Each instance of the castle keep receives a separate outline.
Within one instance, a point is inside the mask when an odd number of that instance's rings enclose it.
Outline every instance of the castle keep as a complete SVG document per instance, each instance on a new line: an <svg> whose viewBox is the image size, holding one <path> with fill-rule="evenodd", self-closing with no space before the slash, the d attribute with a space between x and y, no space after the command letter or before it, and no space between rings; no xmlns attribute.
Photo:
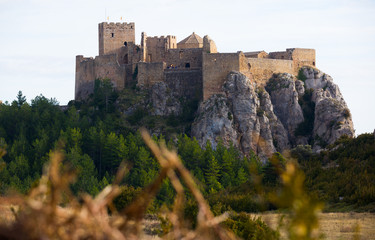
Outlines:
<svg viewBox="0 0 375 240"><path fill-rule="evenodd" d="M275 73L284 72L296 75L301 66L315 66L315 49L291 48L281 52L274 52L266 53L265 51L251 52L223 53L218 52L214 41L207 36L201 37L193 33L178 43L175 36L150 37L142 33L140 46L135 43L135 23L110 23L104 22L99 24L99 56L86 58L81 55L76 56L75 99L80 100L84 99L93 92L95 79L110 78L116 89L121 90L128 84L136 81L137 85L143 87L150 87L155 83L176 81L187 88L188 97L193 95L206 101L212 94L222 93L221 87L226 77L230 71L238 71L244 74L250 79L262 85Z"/></svg>

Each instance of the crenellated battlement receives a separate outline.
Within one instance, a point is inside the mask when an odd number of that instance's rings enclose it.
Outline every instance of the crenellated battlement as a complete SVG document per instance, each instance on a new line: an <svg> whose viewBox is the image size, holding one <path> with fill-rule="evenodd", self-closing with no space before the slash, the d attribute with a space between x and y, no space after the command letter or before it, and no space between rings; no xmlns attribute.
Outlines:
<svg viewBox="0 0 375 240"><path fill-rule="evenodd" d="M118 28L131 29L135 28L135 23L133 22L128 22L130 23L125 22L119 23L121 22L115 22L117 23L111 22L103 22L98 25L103 25L103 27L114 28Z"/></svg>

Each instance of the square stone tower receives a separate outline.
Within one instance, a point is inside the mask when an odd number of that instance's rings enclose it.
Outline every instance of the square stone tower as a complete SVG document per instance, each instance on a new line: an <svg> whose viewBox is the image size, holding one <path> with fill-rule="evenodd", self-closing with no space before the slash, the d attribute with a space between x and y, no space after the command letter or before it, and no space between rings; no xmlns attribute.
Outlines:
<svg viewBox="0 0 375 240"><path fill-rule="evenodd" d="M122 46L126 46L129 41L135 43L135 23L110 23L104 22L99 24L99 56L103 55L116 53Z"/></svg>

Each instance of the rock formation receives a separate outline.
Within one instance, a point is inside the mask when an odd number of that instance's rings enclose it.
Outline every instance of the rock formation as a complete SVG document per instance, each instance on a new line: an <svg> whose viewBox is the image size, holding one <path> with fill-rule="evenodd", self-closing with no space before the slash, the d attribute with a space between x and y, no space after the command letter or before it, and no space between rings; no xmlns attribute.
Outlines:
<svg viewBox="0 0 375 240"><path fill-rule="evenodd" d="M164 82L161 82L154 84L151 89L151 95L152 109L151 114L156 115L162 116L175 115L179 115L181 112L181 105L177 98Z"/></svg>
<svg viewBox="0 0 375 240"><path fill-rule="evenodd" d="M281 152L295 146L310 144L317 151L332 143L342 135L354 136L354 131L350 113L344 100L337 86L333 82L331 77L314 68L304 67L301 71L305 77L304 81L298 80L292 75L285 73L273 75L264 88L258 87L240 72L230 72L222 88L226 95L214 95L200 104L195 121L192 126L192 135L196 137L202 146L209 140L214 148L220 138L226 146L232 142L235 146L239 147L244 154L254 151L264 160L276 151ZM312 93L311 99L303 96ZM315 114L309 116L307 110Z"/></svg>
<svg viewBox="0 0 375 240"><path fill-rule="evenodd" d="M305 67L301 69L306 77L305 84L305 89L313 89L313 93L312 100L315 104L315 118L313 130L313 135L316 141L313 147L313 150L317 151L326 145L334 143L340 136L345 134L351 137L354 136L353 122L352 121L350 112L337 85L333 83L332 77L316 69Z"/></svg>

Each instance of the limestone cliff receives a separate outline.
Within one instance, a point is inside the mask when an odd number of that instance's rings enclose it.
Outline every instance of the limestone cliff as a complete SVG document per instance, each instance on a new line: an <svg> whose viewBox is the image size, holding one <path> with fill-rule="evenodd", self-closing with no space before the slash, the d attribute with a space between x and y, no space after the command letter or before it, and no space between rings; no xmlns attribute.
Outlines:
<svg viewBox="0 0 375 240"><path fill-rule="evenodd" d="M196 137L202 146L209 140L214 147L221 138L225 145L231 142L246 154L252 150L264 160L276 151L280 152L300 144L311 144L316 152L327 144L331 144L343 134L350 136L354 135L353 125L350 113L337 85L334 84L331 77L316 69L305 67L300 71L304 81L298 80L292 75L285 73L273 75L264 88L258 87L244 75L238 72L230 72L222 88L225 95L214 95L200 104L195 121L192 126L192 135Z"/></svg>
<svg viewBox="0 0 375 240"><path fill-rule="evenodd" d="M153 115L165 116L172 115L179 115L181 112L181 105L179 101L178 100L178 96L173 92L168 88L167 84L163 82L159 82L159 83L154 84L151 89L151 96L152 108L153 106L151 113Z"/></svg>
<svg viewBox="0 0 375 240"><path fill-rule="evenodd" d="M315 119L313 129L313 135L315 139L314 150L319 150L327 144L331 144L342 135L354 136L353 124L350 112L337 85L333 83L332 77L316 69L305 67L302 70L305 77L306 75L305 86L306 89L313 89L312 100L315 104Z"/></svg>

